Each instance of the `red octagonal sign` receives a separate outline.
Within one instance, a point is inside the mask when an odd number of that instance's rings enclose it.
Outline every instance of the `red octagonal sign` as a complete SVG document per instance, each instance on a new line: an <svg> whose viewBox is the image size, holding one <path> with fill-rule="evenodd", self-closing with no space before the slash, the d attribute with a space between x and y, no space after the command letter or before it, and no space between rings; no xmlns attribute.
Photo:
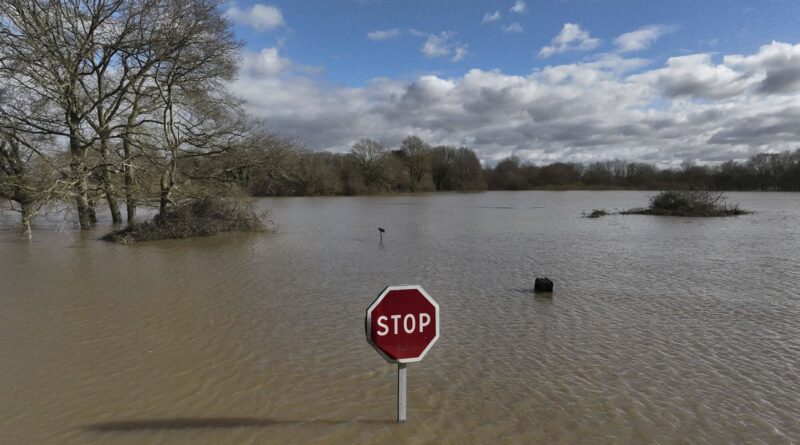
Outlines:
<svg viewBox="0 0 800 445"><path fill-rule="evenodd" d="M404 363L420 361L437 340L439 336L439 306L425 291L421 286L390 286L384 289L366 311L366 335L369 342L386 360L392 363Z"/></svg>

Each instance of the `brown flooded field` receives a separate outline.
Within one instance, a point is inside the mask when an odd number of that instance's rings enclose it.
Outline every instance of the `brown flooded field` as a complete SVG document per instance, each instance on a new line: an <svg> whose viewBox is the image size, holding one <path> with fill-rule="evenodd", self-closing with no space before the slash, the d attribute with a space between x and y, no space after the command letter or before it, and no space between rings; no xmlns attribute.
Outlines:
<svg viewBox="0 0 800 445"><path fill-rule="evenodd" d="M582 211L642 206L647 192L521 192L466 195L278 199L258 201L271 211L279 227L276 234L240 235L118 246L96 241L108 227L85 234L42 220L31 243L18 238L6 217L0 239L0 444L337 444L370 443L489 444L798 443L800 433L800 194L733 193L730 199L757 213L723 220L614 215L596 220L579 218ZM422 362L409 365L408 424L394 424L395 371L365 341L363 329L364 310L386 284L421 284L441 305L441 338ZM553 278L557 290L551 299L530 294L536 275ZM387 228L382 247L378 242L378 226Z"/></svg>

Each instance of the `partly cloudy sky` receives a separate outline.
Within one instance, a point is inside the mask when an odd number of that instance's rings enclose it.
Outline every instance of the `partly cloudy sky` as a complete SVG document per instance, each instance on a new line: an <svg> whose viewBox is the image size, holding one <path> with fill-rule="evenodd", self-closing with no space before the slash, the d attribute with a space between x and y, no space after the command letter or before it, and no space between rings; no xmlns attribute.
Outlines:
<svg viewBox="0 0 800 445"><path fill-rule="evenodd" d="M349 0L260 2L228 2L222 11L244 42L240 74L231 89L246 101L249 113L266 119L273 133L302 140L312 150L346 151L355 140L367 136L395 148L406 135L416 134L430 143L472 147L488 164L512 154L533 162L575 161L587 162L617 158L673 165L686 160L705 163L800 147L800 37L795 20L800 16L800 1L676 0L665 2L630 0L491 1L439 0Z"/></svg>

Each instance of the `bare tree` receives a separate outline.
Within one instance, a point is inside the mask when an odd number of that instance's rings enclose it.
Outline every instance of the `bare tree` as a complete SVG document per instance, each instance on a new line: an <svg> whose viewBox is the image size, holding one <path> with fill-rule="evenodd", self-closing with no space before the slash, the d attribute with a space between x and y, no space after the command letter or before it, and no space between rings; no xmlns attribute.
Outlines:
<svg viewBox="0 0 800 445"><path fill-rule="evenodd" d="M239 44L234 38L227 23L217 12L217 2L205 0L172 0L171 4L171 26L161 34L158 43L162 57L154 66L153 81L158 96L160 120L159 124L162 138L158 153L161 157L161 170L159 204L160 213L164 213L172 202L172 194L179 181L179 165L181 161L220 155L236 148L244 135L241 118L237 117L240 105L226 93L225 82L231 80L236 72L236 60ZM191 172L184 172L186 178L193 180Z"/></svg>
<svg viewBox="0 0 800 445"><path fill-rule="evenodd" d="M112 19L120 10L123 0L98 0L89 2L80 0L4 0L0 5L0 73L5 81L36 102L45 103L49 112L33 116L5 112L5 117L15 125L22 125L32 134L63 137L67 139L70 158L70 174L80 227L87 230L92 225L93 209L90 204L89 179L94 167L87 164L89 152L96 138L88 124L87 117L97 109L98 103L86 94L87 86L96 72L93 62L97 56L95 43L100 34L113 27Z"/></svg>
<svg viewBox="0 0 800 445"><path fill-rule="evenodd" d="M129 131L128 119L133 118L134 123L138 114L138 94L149 70L155 62L152 51L147 46L152 23L150 19L157 9L157 2L152 0L136 1L108 0L110 14L101 27L88 38L92 57L87 60L87 65L94 76L79 78L81 93L92 100L93 112L87 114L86 121L96 135L96 147L100 160L97 173L102 191L106 198L114 224L120 223L122 219L112 176L121 170L118 162L112 158L111 143L116 131ZM128 118L115 122L127 112ZM116 137L126 138L124 134Z"/></svg>
<svg viewBox="0 0 800 445"><path fill-rule="evenodd" d="M430 151L430 146L417 136L409 136L402 142L401 149L402 153L404 154L409 176L409 181L412 191L418 191L423 184L423 180L428 172L429 163L427 158Z"/></svg>
<svg viewBox="0 0 800 445"><path fill-rule="evenodd" d="M44 135L64 139L70 162L69 174L81 229L88 229L93 221L93 206L96 190L106 198L114 223L121 222L116 177L121 172L129 225L134 224L138 201L136 165L165 166L160 176L161 203L168 203L175 184L178 158L221 153L233 145L230 134L241 130L232 126L233 119L219 119L237 106L224 93L226 83L235 74L238 43L233 37L228 24L220 15L218 0L4 0L0 5L0 78L49 112L33 116L19 113L13 108L3 108L0 113L13 128L21 128L33 135Z"/></svg>
<svg viewBox="0 0 800 445"><path fill-rule="evenodd" d="M385 188L386 184L386 174L384 162L386 155L383 146L376 141L369 139L363 138L354 143L351 150L351 154L355 157L356 161L364 180L366 186L381 190Z"/></svg>
<svg viewBox="0 0 800 445"><path fill-rule="evenodd" d="M0 130L0 199L6 199L10 201L10 208L20 213L20 230L31 238L31 227L34 216L44 206L61 197L65 191L66 184L60 179L62 175L49 158L44 155L42 146L51 142L42 137L30 138L18 132L4 128Z"/></svg>

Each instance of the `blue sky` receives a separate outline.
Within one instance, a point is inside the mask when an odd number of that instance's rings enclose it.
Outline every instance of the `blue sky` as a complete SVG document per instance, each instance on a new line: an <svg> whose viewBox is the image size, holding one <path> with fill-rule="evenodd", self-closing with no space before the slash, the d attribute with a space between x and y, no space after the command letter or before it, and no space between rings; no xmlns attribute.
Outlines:
<svg viewBox="0 0 800 445"><path fill-rule="evenodd" d="M783 108L794 117L800 76L800 1L627 1L621 0L487 1L402 1L374 0L297 1L231 2L222 8L245 43L242 72L234 90L249 102L251 112L267 119L275 133L302 138L310 148L343 151L358 137L371 137L389 146L399 143L403 133L415 133L435 144L468 145L489 162L513 153L537 163L558 160L588 161L619 157L669 164L689 160L705 162L791 148L797 134L787 130L793 122L771 123ZM715 119L701 127L686 127L686 116L694 113ZM554 109L574 109L562 116L552 116L531 107L543 101ZM736 131L743 122L760 127L750 138ZM606 137L574 134L579 126L604 132ZM476 95L485 95L492 103L474 104ZM507 123L495 118L500 110L510 114ZM774 142L765 137L770 129L778 129ZM672 137L662 126L673 121Z"/></svg>

